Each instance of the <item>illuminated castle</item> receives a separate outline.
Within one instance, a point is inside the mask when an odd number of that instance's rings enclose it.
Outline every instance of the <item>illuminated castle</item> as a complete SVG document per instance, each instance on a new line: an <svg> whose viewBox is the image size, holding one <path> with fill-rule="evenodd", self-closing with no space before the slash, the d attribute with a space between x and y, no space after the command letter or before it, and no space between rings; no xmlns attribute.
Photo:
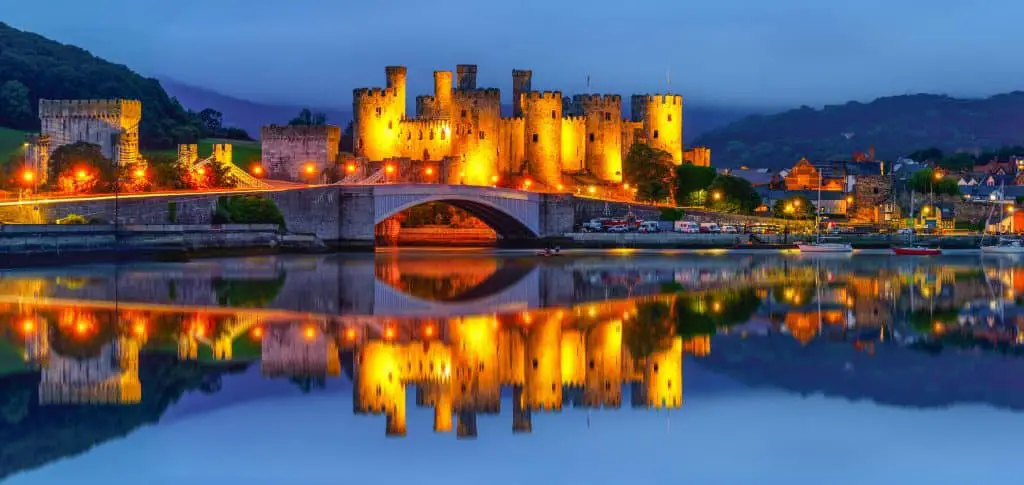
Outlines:
<svg viewBox="0 0 1024 485"><path fill-rule="evenodd" d="M559 313L538 318L523 326L502 326L495 317L471 317L449 322L441 334L447 336L447 343L438 340L405 342L371 341L357 349L354 407L357 413L385 414L387 436L404 436L406 432L406 385L416 384L416 405L434 407L434 431L452 432L454 414L457 437L475 438L477 414L498 414L502 388L511 388L513 396L513 433L532 431L531 412L536 411L559 411L570 395L582 395L582 400L575 400L577 406L595 408L617 408L621 406L623 383L634 383L633 406L672 409L682 406L682 360L685 352L703 357L710 351L708 337L701 337L685 341L680 337L672 338L668 347L649 356L635 359L623 344L623 321L616 320L595 324L584 330L565 325Z"/></svg>
<svg viewBox="0 0 1024 485"><path fill-rule="evenodd" d="M632 118L627 120L621 119L622 101L619 95L579 95L564 98L560 91L532 91L532 70L513 70L513 117L502 117L500 89L476 87L476 65L458 65L454 82L452 71L434 71L434 94L418 96L415 101L416 117L407 116L406 68L401 66L386 67L386 88L356 88L353 98L355 156L374 162L398 158L425 161L449 160L443 178L465 184L488 185L506 175L527 173L541 184L552 187L562 184L562 173L578 174L587 173L607 182L622 182L622 161L634 143L645 143L668 152L677 165L684 161L682 138L682 96L669 94L635 95L631 98Z"/></svg>

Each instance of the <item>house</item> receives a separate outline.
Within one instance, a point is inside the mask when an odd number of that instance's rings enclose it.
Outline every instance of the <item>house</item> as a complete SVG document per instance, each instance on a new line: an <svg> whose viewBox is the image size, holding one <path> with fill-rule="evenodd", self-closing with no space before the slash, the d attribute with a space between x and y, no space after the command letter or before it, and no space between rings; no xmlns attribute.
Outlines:
<svg viewBox="0 0 1024 485"><path fill-rule="evenodd" d="M815 190L771 190L766 185L754 189L761 195L763 204L771 210L778 201L798 196L803 196L818 208L821 215L847 216L853 197L840 191L827 191L823 189L820 193L821 201L818 207L818 202L819 192Z"/></svg>
<svg viewBox="0 0 1024 485"><path fill-rule="evenodd" d="M750 182L752 186L756 187L764 185L781 185L782 178L767 168L763 168L751 169L746 167L742 167L738 169L723 169L721 173L742 178Z"/></svg>
<svg viewBox="0 0 1024 485"><path fill-rule="evenodd" d="M822 191L840 191L844 190L846 175L844 166L833 162L821 162L813 163L804 157L797 162L785 177L784 181L788 190L817 190L820 182Z"/></svg>
<svg viewBox="0 0 1024 485"><path fill-rule="evenodd" d="M1016 160L1004 161L992 160L984 164L975 165L973 171L976 172L992 175L1016 175L1018 167L1018 163Z"/></svg>

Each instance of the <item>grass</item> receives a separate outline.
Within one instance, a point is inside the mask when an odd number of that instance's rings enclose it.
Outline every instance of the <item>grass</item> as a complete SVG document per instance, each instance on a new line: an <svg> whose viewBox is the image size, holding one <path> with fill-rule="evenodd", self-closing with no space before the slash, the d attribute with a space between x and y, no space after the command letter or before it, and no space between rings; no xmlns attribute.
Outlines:
<svg viewBox="0 0 1024 485"><path fill-rule="evenodd" d="M23 149L23 145L25 141L26 132L0 127L0 164L5 163L13 156L19 153Z"/></svg>
<svg viewBox="0 0 1024 485"><path fill-rule="evenodd" d="M201 139L198 144L199 155L200 159L208 157L212 154L213 150L212 145L217 144L232 144L232 156L234 164L239 166L245 168L255 162L260 161L262 156L261 145L259 141L246 141L214 139ZM143 156L162 156L177 157L177 149L170 149L168 150L143 150Z"/></svg>
<svg viewBox="0 0 1024 485"><path fill-rule="evenodd" d="M13 344L5 339L0 340L0 376L15 373L25 372L30 369L29 364L25 362L22 351Z"/></svg>

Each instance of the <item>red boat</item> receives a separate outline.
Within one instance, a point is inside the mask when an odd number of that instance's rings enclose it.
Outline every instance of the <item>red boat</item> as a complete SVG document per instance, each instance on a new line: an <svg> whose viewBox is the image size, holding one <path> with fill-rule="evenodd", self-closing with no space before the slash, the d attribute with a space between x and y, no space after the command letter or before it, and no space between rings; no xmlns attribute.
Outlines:
<svg viewBox="0 0 1024 485"><path fill-rule="evenodd" d="M937 248L931 248L915 246L910 247L893 247L892 250L895 255L916 256L926 256L941 255L941 249Z"/></svg>

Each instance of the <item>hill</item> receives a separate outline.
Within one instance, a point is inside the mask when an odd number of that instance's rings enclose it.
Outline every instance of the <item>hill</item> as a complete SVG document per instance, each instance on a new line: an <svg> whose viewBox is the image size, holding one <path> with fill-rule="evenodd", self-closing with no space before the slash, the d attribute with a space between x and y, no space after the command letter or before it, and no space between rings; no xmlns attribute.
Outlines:
<svg viewBox="0 0 1024 485"><path fill-rule="evenodd" d="M261 126L269 124L286 124L296 116L303 107L295 106L263 104L226 95L207 89L186 84L164 77L160 81L170 95L174 96L186 109L197 111L207 108L211 108L222 113L224 125L244 129L251 137L258 138ZM351 110L330 109L310 105L312 111L326 113L328 123L344 128L352 118Z"/></svg>
<svg viewBox="0 0 1024 485"><path fill-rule="evenodd" d="M1024 131L1019 129L1019 114L1024 111L1024 92L1014 92L981 99L960 99L942 95L919 94L879 98L869 103L852 102L815 109L806 106L777 114L750 116L703 134L694 143L710 147L715 167L735 167L741 165L776 168L789 167L802 156L818 160L835 157L849 157L854 151L865 151L873 145L879 158L890 160L922 148L936 147L947 153L962 151L972 152L1009 145L1024 145Z"/></svg>
<svg viewBox="0 0 1024 485"><path fill-rule="evenodd" d="M177 143L192 142L199 138L200 128L182 106L165 92L159 81L140 76L125 66L108 62L80 48L59 43L36 34L21 31L0 22L0 126L31 131L39 131L38 99L93 99L116 98L138 99L142 102L143 116L140 128L140 144L145 148L169 148Z"/></svg>
<svg viewBox="0 0 1024 485"><path fill-rule="evenodd" d="M4 128L0 128L0 164L6 163L11 157L19 153L23 146L27 132Z"/></svg>

